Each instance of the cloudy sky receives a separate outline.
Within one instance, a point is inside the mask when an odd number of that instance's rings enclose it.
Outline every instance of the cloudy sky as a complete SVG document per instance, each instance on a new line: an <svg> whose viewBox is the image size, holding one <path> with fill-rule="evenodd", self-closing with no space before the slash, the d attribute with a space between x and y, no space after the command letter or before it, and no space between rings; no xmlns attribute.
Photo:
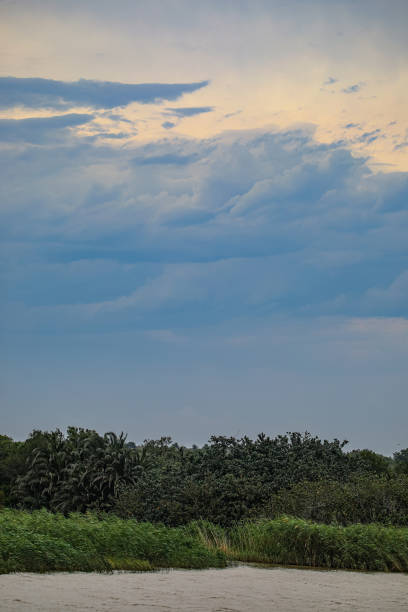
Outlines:
<svg viewBox="0 0 408 612"><path fill-rule="evenodd" d="M346 438L352 447L369 447L388 454L408 445L408 120L406 111L408 87L407 0L206 0L109 1L5 0L0 1L0 72L1 382L2 432L21 440L34 428L81 426L126 432L135 441L167 435L183 443L203 443L212 434L235 435L307 430L320 436Z"/></svg>

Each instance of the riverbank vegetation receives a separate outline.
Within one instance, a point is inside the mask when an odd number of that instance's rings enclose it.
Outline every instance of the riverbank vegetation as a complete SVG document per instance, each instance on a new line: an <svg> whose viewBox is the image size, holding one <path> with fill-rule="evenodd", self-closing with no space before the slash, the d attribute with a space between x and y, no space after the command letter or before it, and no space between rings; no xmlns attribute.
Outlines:
<svg viewBox="0 0 408 612"><path fill-rule="evenodd" d="M308 434L292 433L271 438L261 433L256 439L215 436L203 447L183 447L166 438L137 445L127 440L125 435L106 434L102 436L92 430L70 427L66 433L34 431L25 442L16 442L6 436L0 436L0 549L0 571L151 569L158 567L221 567L228 561L250 561L356 569L408 571L408 448L387 457L367 449L346 451L346 442L321 440Z"/></svg>
<svg viewBox="0 0 408 612"><path fill-rule="evenodd" d="M30 510L45 508L54 512L110 512L122 517L175 526L183 525L193 520L205 519L225 527L246 519L277 517L286 514L325 523L335 522L344 525L377 522L402 526L408 525L408 449L396 452L392 458L367 450L345 451L346 442L321 440L308 434L293 433L272 438L261 433L256 439L215 436L204 446L187 448L174 443L168 438L136 444L127 441L125 436L107 432L103 437L94 431L70 427L65 435L59 430L51 432L34 431L25 442L16 442L5 436L0 436L0 505Z"/></svg>
<svg viewBox="0 0 408 612"><path fill-rule="evenodd" d="M190 533L196 533L210 549L223 551L229 560L246 562L341 569L408 572L408 528L383 527L377 524L364 525L357 524L344 527L337 525L327 525L281 515L278 519L268 520L245 521L229 528L224 529L204 521L192 523L189 527Z"/></svg>
<svg viewBox="0 0 408 612"><path fill-rule="evenodd" d="M347 527L320 524L285 516L272 520L244 521L226 529L206 521L195 521L183 527L169 527L140 522L133 519L121 519L113 515L73 514L68 517L43 510L31 512L6 509L0 512L0 573L19 571L110 571L114 569L140 571L162 568L192 568L225 567L228 562L253 562L315 567L408 572L408 529L358 524Z"/></svg>
<svg viewBox="0 0 408 612"><path fill-rule="evenodd" d="M166 526L121 519L113 515L101 517L94 514L72 514L68 517L44 510L29 512L7 509L0 512L0 572L27 571L109 571L113 569L142 570L171 567L178 568L191 568L222 567L226 565L226 555L220 550L206 545L203 540L184 528L170 528Z"/></svg>

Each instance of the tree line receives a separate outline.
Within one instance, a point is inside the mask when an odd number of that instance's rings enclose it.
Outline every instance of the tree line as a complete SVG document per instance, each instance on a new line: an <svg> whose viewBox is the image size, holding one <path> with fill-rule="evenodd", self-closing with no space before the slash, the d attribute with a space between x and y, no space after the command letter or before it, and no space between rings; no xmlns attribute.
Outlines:
<svg viewBox="0 0 408 612"><path fill-rule="evenodd" d="M408 525L408 447L387 457L370 450L345 451L346 442L336 439L329 441L310 435L295 432L271 437L260 433L256 439L214 436L203 446L184 447L166 437L156 440L146 440L141 446L127 440L125 435L109 432L102 435L93 430L71 427L66 432L34 430L24 442L14 441L7 436L0 436L0 505L32 510L43 508L63 513L95 511L175 526L197 519L204 519L226 526L244 519L276 517L284 513L328 523L380 522L389 524Z"/></svg>

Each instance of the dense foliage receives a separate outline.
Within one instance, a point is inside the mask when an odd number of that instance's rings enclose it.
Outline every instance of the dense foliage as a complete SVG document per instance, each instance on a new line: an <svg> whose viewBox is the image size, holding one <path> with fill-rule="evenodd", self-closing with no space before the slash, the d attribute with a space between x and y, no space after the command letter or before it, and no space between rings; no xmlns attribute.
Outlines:
<svg viewBox="0 0 408 612"><path fill-rule="evenodd" d="M356 523L380 523L388 525L408 525L408 476L395 474L392 478L388 475L367 474L369 475L356 475L346 482L338 482L331 480L321 480L314 482L305 481L295 485L290 489L284 489L273 497L272 504L275 516L286 514L324 523L336 523L344 525L350 525Z"/></svg>
<svg viewBox="0 0 408 612"><path fill-rule="evenodd" d="M381 522L385 524L408 525L408 449L401 450L389 458L369 450L345 452L346 442L321 440L308 434L293 433L272 437L261 434L255 439L215 436L203 447L185 448L164 438L138 446L126 441L126 436L109 433L102 436L91 430L70 427L65 435L59 430L50 432L34 431L25 442L15 442L6 436L0 436L0 504L32 510L44 508L56 512L112 512L118 516L174 526L186 524L193 520L205 519L226 527L244 519L279 517L283 513L327 523L335 522L346 525L358 522Z"/></svg>

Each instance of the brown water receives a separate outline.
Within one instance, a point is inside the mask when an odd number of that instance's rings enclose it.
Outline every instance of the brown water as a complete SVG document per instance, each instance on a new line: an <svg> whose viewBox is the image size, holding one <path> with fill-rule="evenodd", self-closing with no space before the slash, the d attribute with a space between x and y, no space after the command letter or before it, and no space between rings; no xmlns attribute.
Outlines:
<svg viewBox="0 0 408 612"><path fill-rule="evenodd" d="M372 612L408 611L408 574L359 573L339 571L318 571L278 568L261 568L241 566L218 570L174 570L149 573L116 572L110 575L78 573L61 573L41 575L25 573L0 576L0 610L44 612L101 611L117 612L140 611L162 612L175 611L208 611L219 612L248 611L252 612L271 611L277 612L334 611L354 611L366 610Z"/></svg>

